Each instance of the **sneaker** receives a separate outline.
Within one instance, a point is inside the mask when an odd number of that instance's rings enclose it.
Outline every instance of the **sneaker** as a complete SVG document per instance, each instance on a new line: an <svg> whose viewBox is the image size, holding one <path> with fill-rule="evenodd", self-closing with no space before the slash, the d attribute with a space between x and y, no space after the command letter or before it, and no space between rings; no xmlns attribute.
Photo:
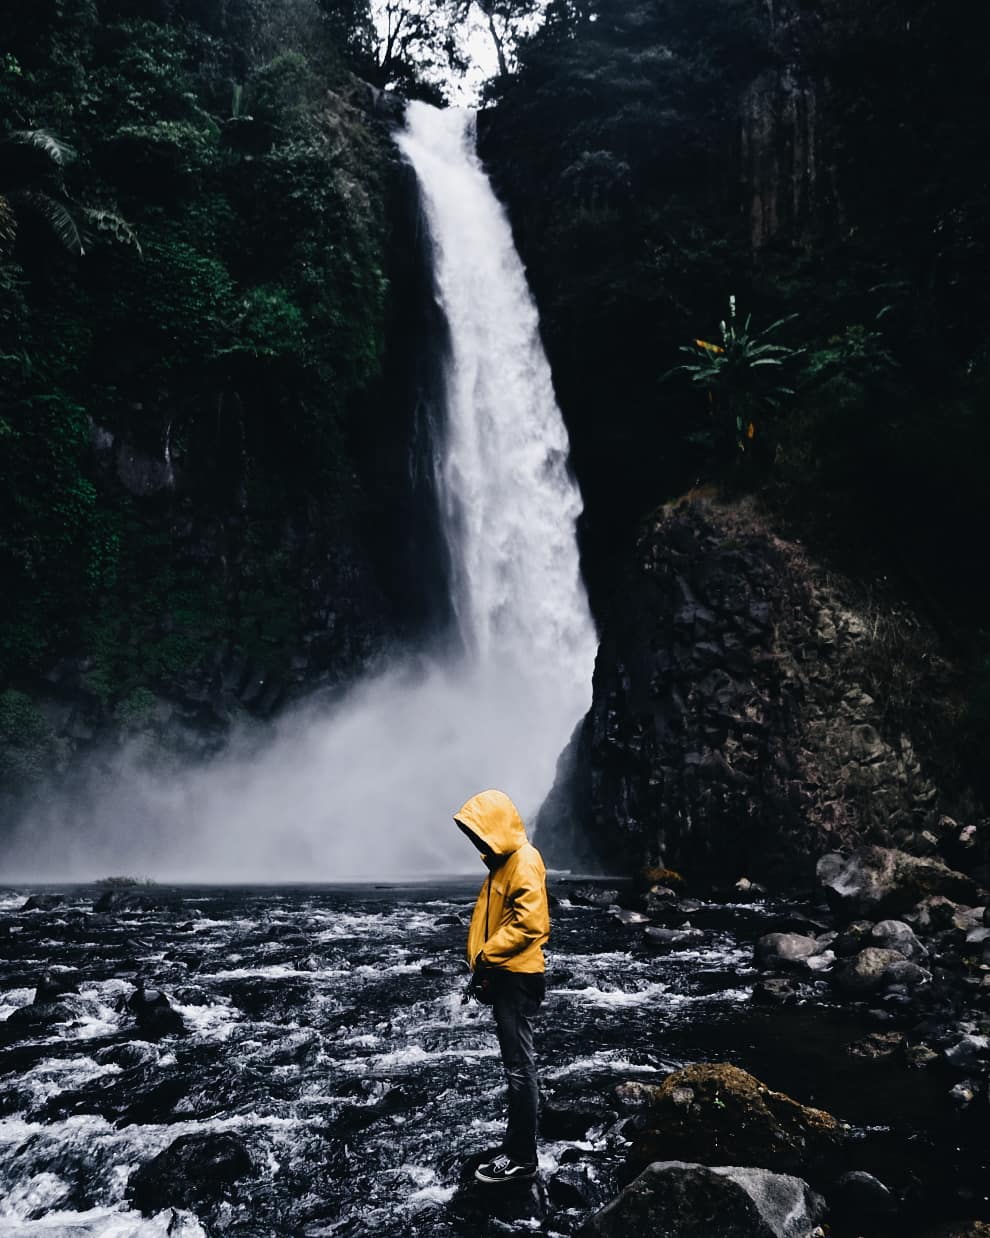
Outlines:
<svg viewBox="0 0 990 1238"><path fill-rule="evenodd" d="M478 1181L491 1184L500 1184L514 1181L527 1180L534 1178L537 1172L537 1167L536 1163L524 1164L513 1161L510 1157L504 1154L500 1154L490 1161L480 1164L475 1171L475 1176Z"/></svg>

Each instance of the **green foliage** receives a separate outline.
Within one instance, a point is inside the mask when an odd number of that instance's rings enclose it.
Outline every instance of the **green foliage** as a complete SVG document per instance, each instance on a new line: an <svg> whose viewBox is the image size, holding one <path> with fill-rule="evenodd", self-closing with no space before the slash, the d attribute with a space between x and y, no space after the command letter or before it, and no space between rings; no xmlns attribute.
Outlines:
<svg viewBox="0 0 990 1238"><path fill-rule="evenodd" d="M58 756L58 745L50 727L29 696L19 691L8 689L0 693L0 780L9 785L16 787L38 781L51 771Z"/></svg>
<svg viewBox="0 0 990 1238"><path fill-rule="evenodd" d="M785 367L791 367L804 350L769 342L768 337L798 316L793 314L777 320L759 332L752 331L752 316L748 314L741 326L737 323L736 298L730 295L728 319L720 322L720 345L699 338L680 348L695 360L668 371L665 378L684 373L705 397L707 417L713 428L694 437L715 450L716 455L733 459L737 453L750 453L772 435L771 416L779 412L782 404L795 396L794 388L783 383Z"/></svg>
<svg viewBox="0 0 990 1238"><path fill-rule="evenodd" d="M386 134L346 100L356 90L344 63L350 18L329 22L313 0L280 5L133 2L60 0L58 5L1 6L6 42L0 62L0 110L8 124L0 199L0 690L16 675L18 690L61 656L84 656L76 680L96 714L136 730L155 722L159 698L200 682L223 649L287 662L299 645L306 580L285 545L287 523L299 515L304 528L330 545L360 496L348 447L350 422L365 410L380 372L387 307L385 202L390 154ZM265 123L258 142L244 143L229 126L241 124ZM52 226L82 261L63 253Z"/></svg>

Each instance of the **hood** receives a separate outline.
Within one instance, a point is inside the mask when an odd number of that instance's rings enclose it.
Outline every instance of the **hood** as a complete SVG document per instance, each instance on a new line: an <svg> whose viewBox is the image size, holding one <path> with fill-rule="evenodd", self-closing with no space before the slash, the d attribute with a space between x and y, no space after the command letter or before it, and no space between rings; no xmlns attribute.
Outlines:
<svg viewBox="0 0 990 1238"><path fill-rule="evenodd" d="M496 790L486 790L468 800L455 815L454 820L460 822L491 847L496 856L505 856L517 850L528 841L524 824L512 800L503 792Z"/></svg>

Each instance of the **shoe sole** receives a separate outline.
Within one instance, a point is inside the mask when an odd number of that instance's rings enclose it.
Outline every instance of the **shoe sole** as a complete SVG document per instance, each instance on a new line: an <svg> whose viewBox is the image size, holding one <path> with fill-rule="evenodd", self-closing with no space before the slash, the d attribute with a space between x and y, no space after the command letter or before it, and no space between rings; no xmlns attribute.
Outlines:
<svg viewBox="0 0 990 1238"><path fill-rule="evenodd" d="M530 1181L536 1178L538 1170L534 1169L533 1171L524 1172L515 1174L510 1177L491 1177L483 1174L478 1170L475 1171L475 1179L480 1182L493 1185L507 1185L515 1182L526 1181Z"/></svg>

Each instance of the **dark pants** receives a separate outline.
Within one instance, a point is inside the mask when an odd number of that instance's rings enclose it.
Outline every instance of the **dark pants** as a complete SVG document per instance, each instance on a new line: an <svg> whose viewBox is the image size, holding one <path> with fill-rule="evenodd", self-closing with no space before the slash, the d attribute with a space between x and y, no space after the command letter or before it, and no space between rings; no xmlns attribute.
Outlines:
<svg viewBox="0 0 990 1238"><path fill-rule="evenodd" d="M494 996L493 1008L501 1054L508 1085L508 1119L502 1150L515 1161L528 1164L536 1162L537 1115L539 1098L533 1036L533 1018L545 996L545 976L541 973L527 974L494 969L490 976Z"/></svg>

